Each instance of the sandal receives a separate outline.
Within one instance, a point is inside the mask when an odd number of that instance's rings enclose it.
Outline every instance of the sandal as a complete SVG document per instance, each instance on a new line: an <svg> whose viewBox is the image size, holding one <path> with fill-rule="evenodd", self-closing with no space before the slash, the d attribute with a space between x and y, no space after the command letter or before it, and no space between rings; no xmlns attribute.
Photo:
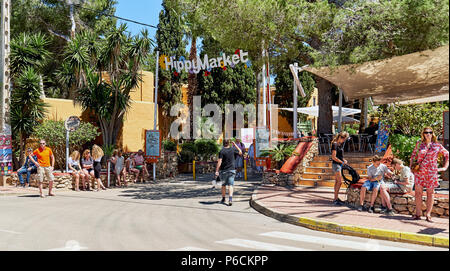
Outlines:
<svg viewBox="0 0 450 271"><path fill-rule="evenodd" d="M426 221L432 223L433 223L432 218L431 220L431 216L426 216Z"/></svg>
<svg viewBox="0 0 450 271"><path fill-rule="evenodd" d="M421 220L421 217L417 215L414 215L412 216L413 220Z"/></svg>

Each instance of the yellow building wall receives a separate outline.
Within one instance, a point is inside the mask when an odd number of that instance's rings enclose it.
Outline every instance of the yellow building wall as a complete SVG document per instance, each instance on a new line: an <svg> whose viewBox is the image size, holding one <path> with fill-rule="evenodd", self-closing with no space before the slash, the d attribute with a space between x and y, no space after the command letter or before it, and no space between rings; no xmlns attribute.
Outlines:
<svg viewBox="0 0 450 271"><path fill-rule="evenodd" d="M154 104L153 100L154 94L154 78L152 73L143 71L142 76L143 81L137 88L133 89L130 95L132 102L131 106L125 117L123 126L117 145L122 147L126 152L135 152L140 149L144 150L145 144L145 130L153 130L154 126ZM46 118L50 120L64 121L71 116L77 116L81 118L84 113L80 105L74 105L73 100L46 98L43 101L49 105L47 108L48 112Z"/></svg>

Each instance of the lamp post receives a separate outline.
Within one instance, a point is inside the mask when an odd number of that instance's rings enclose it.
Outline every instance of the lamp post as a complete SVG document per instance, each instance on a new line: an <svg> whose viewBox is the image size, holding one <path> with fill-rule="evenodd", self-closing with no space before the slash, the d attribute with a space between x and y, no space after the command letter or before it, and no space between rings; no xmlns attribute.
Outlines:
<svg viewBox="0 0 450 271"><path fill-rule="evenodd" d="M300 89L302 97L305 97L306 95L298 76L298 73L304 70L307 66L307 65L302 67L298 67L298 63L294 63L289 66L294 79L294 92L293 96L294 100L294 106L293 111L294 123L293 125L294 139L298 138L297 125L298 127L298 114L297 110L298 106L298 89Z"/></svg>

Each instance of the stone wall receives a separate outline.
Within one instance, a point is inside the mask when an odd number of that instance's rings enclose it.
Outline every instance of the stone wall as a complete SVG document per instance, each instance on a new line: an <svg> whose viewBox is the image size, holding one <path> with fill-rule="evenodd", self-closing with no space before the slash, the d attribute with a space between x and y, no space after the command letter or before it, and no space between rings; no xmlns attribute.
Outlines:
<svg viewBox="0 0 450 271"><path fill-rule="evenodd" d="M415 196L408 194L390 194L391 201L393 208L396 212L400 214L411 215L415 214ZM441 197L435 196L434 206L432 212L432 216L441 217L449 217L449 199ZM359 206L360 194L360 188L351 188L347 190L347 198L348 202L351 206L355 207ZM365 202L368 206L373 192L370 191L366 191ZM381 207L381 198L379 194L378 195L375 202L374 208ZM424 212L426 209L426 196L423 196L423 200L422 209Z"/></svg>
<svg viewBox="0 0 450 271"><path fill-rule="evenodd" d="M294 186L295 184L294 178L292 174L280 173L282 172L271 170L273 171L267 171L263 172L262 179L262 184L273 184L279 186Z"/></svg>
<svg viewBox="0 0 450 271"><path fill-rule="evenodd" d="M178 174L178 157L176 152L161 152L161 156L158 160L158 161L156 165L156 175L158 179L174 178L179 175Z"/></svg>

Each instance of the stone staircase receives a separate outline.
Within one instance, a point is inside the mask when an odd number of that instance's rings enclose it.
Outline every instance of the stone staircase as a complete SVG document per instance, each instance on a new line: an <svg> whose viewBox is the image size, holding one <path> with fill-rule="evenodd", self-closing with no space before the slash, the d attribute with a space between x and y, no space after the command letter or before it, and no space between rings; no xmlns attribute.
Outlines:
<svg viewBox="0 0 450 271"><path fill-rule="evenodd" d="M299 177L297 180L297 185L305 186L320 187L334 187L335 180L334 175L332 169L332 162L331 155L316 155L314 158L305 169L303 173ZM367 178L367 169L372 163L372 154L358 154L346 153L344 156L347 161L348 161L349 165L357 171L361 178ZM346 188L344 182L340 188ZM351 179L351 175L348 175L347 178Z"/></svg>

